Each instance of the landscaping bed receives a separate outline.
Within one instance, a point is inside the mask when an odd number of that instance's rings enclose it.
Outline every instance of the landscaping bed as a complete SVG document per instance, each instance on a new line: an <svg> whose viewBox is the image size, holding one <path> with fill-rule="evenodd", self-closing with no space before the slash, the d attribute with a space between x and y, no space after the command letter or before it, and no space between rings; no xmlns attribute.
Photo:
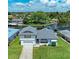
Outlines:
<svg viewBox="0 0 79 59"><path fill-rule="evenodd" d="M58 40L57 44L58 42L57 47L49 46L42 46L38 48L34 48L33 51L33 59L70 59L70 45L66 42L63 40L62 39L63 38L59 37Z"/></svg>
<svg viewBox="0 0 79 59"><path fill-rule="evenodd" d="M22 49L22 47L19 43L19 37L17 37L11 42L10 43L8 47L8 59L19 59Z"/></svg>

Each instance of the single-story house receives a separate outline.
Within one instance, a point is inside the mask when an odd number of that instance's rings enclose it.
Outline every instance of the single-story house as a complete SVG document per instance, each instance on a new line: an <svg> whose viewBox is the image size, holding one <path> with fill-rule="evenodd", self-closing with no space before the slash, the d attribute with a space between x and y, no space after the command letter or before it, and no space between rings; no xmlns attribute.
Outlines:
<svg viewBox="0 0 79 59"><path fill-rule="evenodd" d="M60 31L59 32L61 37L62 35L62 39L63 38L69 42L70 42L70 31L68 30L62 30Z"/></svg>
<svg viewBox="0 0 79 59"><path fill-rule="evenodd" d="M23 19L12 19L10 23L8 24L11 25L22 25L23 23Z"/></svg>
<svg viewBox="0 0 79 59"><path fill-rule="evenodd" d="M29 26L24 28L20 31L19 35L21 43L21 45L24 45L26 43L30 43L37 44L42 43L40 44L44 43L49 44L54 43L55 46L57 43L57 34L52 30L46 28L39 30L36 29L36 28Z"/></svg>

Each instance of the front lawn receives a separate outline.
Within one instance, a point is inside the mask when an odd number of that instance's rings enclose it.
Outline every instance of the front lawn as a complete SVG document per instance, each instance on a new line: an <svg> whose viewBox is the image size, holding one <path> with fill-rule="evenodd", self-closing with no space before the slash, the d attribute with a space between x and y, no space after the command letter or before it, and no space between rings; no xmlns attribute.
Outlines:
<svg viewBox="0 0 79 59"><path fill-rule="evenodd" d="M58 42L58 46L57 47L47 46L42 46L38 48L34 48L33 51L33 59L70 59L70 45L66 42L62 40L63 39L59 37Z"/></svg>
<svg viewBox="0 0 79 59"><path fill-rule="evenodd" d="M10 46L8 48L8 59L19 59L22 49L22 47L19 43L19 38L17 37L9 44Z"/></svg>

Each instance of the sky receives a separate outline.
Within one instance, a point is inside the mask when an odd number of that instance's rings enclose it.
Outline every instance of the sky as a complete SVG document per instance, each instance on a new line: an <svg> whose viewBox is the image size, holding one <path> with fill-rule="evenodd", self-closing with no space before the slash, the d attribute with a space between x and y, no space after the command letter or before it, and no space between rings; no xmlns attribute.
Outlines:
<svg viewBox="0 0 79 59"><path fill-rule="evenodd" d="M68 0L8 0L8 12L33 12L37 11L50 12L65 12L69 10L70 10L70 1Z"/></svg>

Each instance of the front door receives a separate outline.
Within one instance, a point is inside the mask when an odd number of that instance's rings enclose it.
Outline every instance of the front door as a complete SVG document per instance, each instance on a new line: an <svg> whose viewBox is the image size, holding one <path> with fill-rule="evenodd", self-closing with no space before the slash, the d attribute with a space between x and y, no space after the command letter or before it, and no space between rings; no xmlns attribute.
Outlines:
<svg viewBox="0 0 79 59"><path fill-rule="evenodd" d="M38 44L39 43L39 39L36 39L36 43Z"/></svg>

